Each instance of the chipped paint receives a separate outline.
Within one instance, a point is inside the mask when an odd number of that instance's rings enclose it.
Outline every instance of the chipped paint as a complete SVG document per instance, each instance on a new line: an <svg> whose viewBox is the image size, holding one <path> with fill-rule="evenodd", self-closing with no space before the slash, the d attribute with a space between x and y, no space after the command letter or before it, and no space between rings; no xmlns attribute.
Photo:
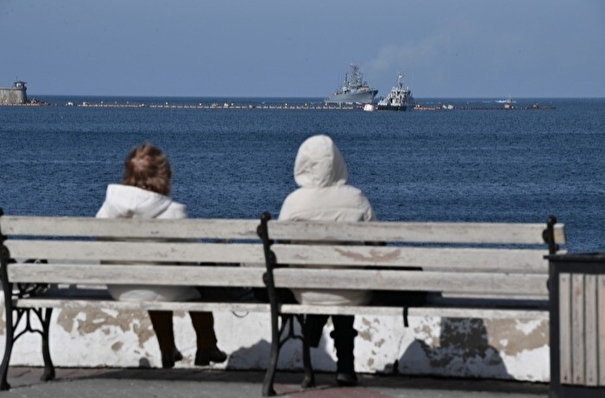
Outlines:
<svg viewBox="0 0 605 398"><path fill-rule="evenodd" d="M369 256L368 256L348 250L344 250L337 247L335 247L334 250L341 255L346 258L353 260L353 262L360 262L364 263L369 262L375 262L380 263L389 262L398 259L401 253L401 249L396 249L389 252L382 252L375 249L370 250Z"/></svg>
<svg viewBox="0 0 605 398"><path fill-rule="evenodd" d="M108 328L117 327L123 332L131 330L138 336L139 346L142 347L149 340L155 336L149 319L146 311L114 311L113 315L107 311L100 309L90 309L83 311L76 309L64 309L58 312L57 324L63 328L68 333L77 332L78 335L82 336L95 333L100 329L102 333L109 334Z"/></svg>
<svg viewBox="0 0 605 398"><path fill-rule="evenodd" d="M356 318L355 327L360 334L355 341L356 370L363 373L389 373L396 372L409 375L433 375L449 377L474 377L549 382L548 320L490 319L445 319L437 317L409 317L410 328L404 328L401 316L368 316ZM145 311L119 311L99 309L83 311L66 309L53 311L51 331L51 350L55 364L59 366L160 367L161 360L151 324ZM228 312L215 313L215 327L219 347L229 354L229 362L213 366L231 369L265 369L269 357L271 332L269 327L270 315L263 313L250 313L241 318ZM174 314L174 325L176 344L185 357L177 366L186 368L194 366L195 336L188 314L181 311ZM15 366L40 366L39 335L23 336L15 346L11 363ZM313 367L319 371L334 372L336 359L333 341L329 336L334 326L328 321L319 347L312 350ZM300 341L285 343L278 365L280 369L297 370L302 369L302 353ZM0 350L4 339L0 335Z"/></svg>
<svg viewBox="0 0 605 398"><path fill-rule="evenodd" d="M530 321L526 323L519 321L499 320L487 320L485 323L486 328L489 332L489 344L493 345L497 350L507 352L508 355L516 355L524 351L530 351L549 344L549 322L545 320L539 321ZM507 344L501 344L503 340Z"/></svg>

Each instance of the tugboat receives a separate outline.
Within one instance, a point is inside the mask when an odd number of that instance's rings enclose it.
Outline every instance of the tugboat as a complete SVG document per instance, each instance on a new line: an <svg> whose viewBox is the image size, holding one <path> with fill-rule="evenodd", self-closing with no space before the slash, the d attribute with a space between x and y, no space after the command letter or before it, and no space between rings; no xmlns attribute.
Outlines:
<svg viewBox="0 0 605 398"><path fill-rule="evenodd" d="M356 64L350 63L351 72L345 75L343 86L334 93L328 98L324 99L324 104L337 104L337 105L358 103L359 104L364 104L371 103L378 92L378 89L370 88L367 82L363 81L363 76Z"/></svg>
<svg viewBox="0 0 605 398"><path fill-rule="evenodd" d="M403 74L399 74L397 86L393 87L387 97L380 100L377 104L377 110L385 110L404 111L413 109L415 105L415 101L411 92L408 87L404 87Z"/></svg>

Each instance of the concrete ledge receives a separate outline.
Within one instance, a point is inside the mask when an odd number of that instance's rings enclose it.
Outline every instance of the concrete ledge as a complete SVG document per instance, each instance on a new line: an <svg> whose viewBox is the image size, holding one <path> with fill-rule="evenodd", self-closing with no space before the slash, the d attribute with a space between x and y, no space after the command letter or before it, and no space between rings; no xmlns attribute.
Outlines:
<svg viewBox="0 0 605 398"><path fill-rule="evenodd" d="M426 375L463 378L477 378L539 382L549 382L548 319L450 319L435 317L409 317L410 328L404 328L402 317L364 316L356 318L355 328L359 331L355 349L357 372L372 374ZM51 354L56 367L70 367L152 368L160 366L159 349L146 312L105 310L101 308L93 311L67 310L54 310L50 335ZM219 347L230 355L226 364L215 365L213 369L246 370L266 369L269 356L270 339L269 314L251 313L215 313L215 325ZM184 313L175 313L175 333L177 345L185 357L176 367L184 369L192 368L195 352L195 337L188 315ZM19 338L14 347L11 366L43 366L39 336L34 333ZM320 347L311 351L313 366L318 371L333 372L335 368L335 351L329 334L332 329L330 324L325 329ZM302 355L299 342L293 341L285 345L280 357L279 370L302 370ZM0 349L4 349L5 322L3 313L0 323Z"/></svg>

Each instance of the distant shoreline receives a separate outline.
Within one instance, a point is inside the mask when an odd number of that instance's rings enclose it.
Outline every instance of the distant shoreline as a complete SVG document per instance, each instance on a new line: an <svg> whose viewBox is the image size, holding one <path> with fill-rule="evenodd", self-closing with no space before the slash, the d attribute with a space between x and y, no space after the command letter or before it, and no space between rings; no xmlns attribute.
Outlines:
<svg viewBox="0 0 605 398"><path fill-rule="evenodd" d="M283 103L278 103L279 99L271 99L269 104L261 99L244 101L200 103L184 103L176 101L172 103L164 98L162 103L148 103L138 100L121 102L104 100L99 102L85 101L78 103L71 101L61 103L34 99L25 104L12 104L3 106L22 107L46 107L51 106L97 108L129 108L184 109L258 109L281 110L363 110L363 104L333 105L328 105L321 102L288 103L287 98ZM541 105L537 102L533 102L529 105L517 105L516 101L505 103L499 100L485 100L481 102L495 103L495 105L480 104L470 105L453 105L452 103L436 104L429 102L425 104L418 104L412 109L406 111L441 111L466 110L552 110L557 108L553 105ZM300 101L305 99L296 99Z"/></svg>

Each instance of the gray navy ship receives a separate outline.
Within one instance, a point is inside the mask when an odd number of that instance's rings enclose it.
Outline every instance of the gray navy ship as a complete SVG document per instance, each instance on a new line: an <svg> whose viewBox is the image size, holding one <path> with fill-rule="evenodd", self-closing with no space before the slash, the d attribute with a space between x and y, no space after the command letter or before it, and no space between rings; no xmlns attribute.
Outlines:
<svg viewBox="0 0 605 398"><path fill-rule="evenodd" d="M337 104L337 105L358 103L363 104L372 103L379 90L372 88L370 88L367 82L363 81L363 76L356 64L350 64L352 71L345 75L343 86L334 93L328 98L324 99L324 104Z"/></svg>
<svg viewBox="0 0 605 398"><path fill-rule="evenodd" d="M404 87L403 74L399 74L398 79L397 86L393 87L387 96L378 102L376 108L379 110L387 110L404 111L413 109L415 105L415 101L411 92L408 87Z"/></svg>

